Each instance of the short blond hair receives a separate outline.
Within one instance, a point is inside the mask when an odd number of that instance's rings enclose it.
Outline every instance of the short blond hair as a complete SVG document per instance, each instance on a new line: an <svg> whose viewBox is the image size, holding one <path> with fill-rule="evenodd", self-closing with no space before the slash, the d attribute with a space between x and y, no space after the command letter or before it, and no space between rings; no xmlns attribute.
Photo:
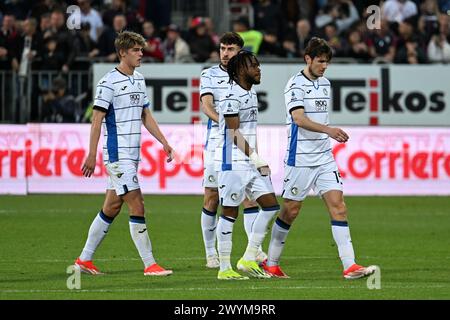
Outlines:
<svg viewBox="0 0 450 320"><path fill-rule="evenodd" d="M143 36L137 33L129 31L121 31L116 38L114 43L117 55L118 55L120 61L120 50L127 50L134 47L136 45L142 46L143 48L146 46L146 42Z"/></svg>

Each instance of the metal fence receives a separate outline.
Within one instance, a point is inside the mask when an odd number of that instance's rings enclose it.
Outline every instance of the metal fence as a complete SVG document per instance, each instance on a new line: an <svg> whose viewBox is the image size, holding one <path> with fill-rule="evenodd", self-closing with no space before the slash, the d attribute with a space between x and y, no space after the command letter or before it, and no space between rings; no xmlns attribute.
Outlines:
<svg viewBox="0 0 450 320"><path fill-rule="evenodd" d="M43 122L43 111L44 101L43 96L52 90L52 81L57 77L61 77L66 81L67 85L66 92L74 97L76 104L76 110L74 110L75 121L80 122L83 112L86 107L86 100L92 91L92 73L90 68L89 70L77 71L71 71L67 73L61 73L57 71L49 71L41 70L28 72L26 76L20 76L13 72L9 71L0 71L0 122L5 123L16 123L39 122Z"/></svg>

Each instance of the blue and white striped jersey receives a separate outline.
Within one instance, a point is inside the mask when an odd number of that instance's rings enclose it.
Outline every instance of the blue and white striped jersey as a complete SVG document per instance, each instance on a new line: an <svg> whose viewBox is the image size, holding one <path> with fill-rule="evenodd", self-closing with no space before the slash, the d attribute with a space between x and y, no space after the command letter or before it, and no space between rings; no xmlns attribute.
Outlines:
<svg viewBox="0 0 450 320"><path fill-rule="evenodd" d="M207 94L212 94L215 106L216 113L219 113L218 109L218 105L219 101L224 95L227 91L229 87L228 83L229 79L228 73L219 65L208 68L201 73L200 88L200 96ZM205 150L207 151L214 152L220 135L219 130L219 124L208 118L207 127L207 134L205 144Z"/></svg>
<svg viewBox="0 0 450 320"><path fill-rule="evenodd" d="M313 81L307 78L302 71L291 78L287 83L284 94L286 109L286 121L288 137L288 147L285 159L285 164L289 166L315 166L325 164L334 160L328 134L315 132L298 127L292 119L291 112L298 108L304 108L304 112L307 117L313 121L325 125L329 125L329 116L328 111L331 107L330 90L331 92L330 81L323 76Z"/></svg>
<svg viewBox="0 0 450 320"><path fill-rule="evenodd" d="M144 76L135 70L132 77L122 73L116 68L105 75L98 83L94 101L94 105L106 109L106 114L103 124L104 139L103 154L104 162L116 162L120 160L140 161L140 145L142 117L143 108L149 107L150 103L146 93L146 88Z"/></svg>
<svg viewBox="0 0 450 320"><path fill-rule="evenodd" d="M239 131L246 140L251 148L256 151L257 139L258 102L256 93L253 87L249 92L234 82L229 88L224 97L219 103L219 138L215 153L215 171L240 170L251 170L254 166L249 159L233 142L227 129L225 121L225 116L238 115L240 122Z"/></svg>

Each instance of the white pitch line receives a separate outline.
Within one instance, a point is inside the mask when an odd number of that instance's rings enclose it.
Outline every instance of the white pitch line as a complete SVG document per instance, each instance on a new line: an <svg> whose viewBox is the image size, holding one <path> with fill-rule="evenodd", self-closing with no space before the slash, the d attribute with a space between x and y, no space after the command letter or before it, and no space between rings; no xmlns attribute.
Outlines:
<svg viewBox="0 0 450 320"><path fill-rule="evenodd" d="M192 287L190 288L150 288L110 289L89 289L71 290L67 289L63 290L59 289L41 290L37 289L23 290L0 290L0 293L6 294L11 293L92 293L99 292L97 293L134 292L171 291L227 291L236 290L236 287ZM280 287L257 287L253 286L251 287L239 287L240 290L290 290L313 289L319 290L340 289L365 289L364 287L356 286L302 286ZM424 286L394 286L384 285L381 289L426 289L445 288L447 287L442 285ZM376 290L372 292L378 291Z"/></svg>

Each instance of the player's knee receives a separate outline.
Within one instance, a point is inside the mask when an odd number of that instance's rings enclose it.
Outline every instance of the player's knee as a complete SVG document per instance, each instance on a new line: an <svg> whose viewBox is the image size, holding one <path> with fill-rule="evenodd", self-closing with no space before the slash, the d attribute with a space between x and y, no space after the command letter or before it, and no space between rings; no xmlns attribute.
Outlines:
<svg viewBox="0 0 450 320"><path fill-rule="evenodd" d="M204 199L204 203L203 204L204 208L208 210L213 212L217 211L218 206L219 202L219 196L217 191L213 190L208 190L210 191L205 191Z"/></svg>
<svg viewBox="0 0 450 320"><path fill-rule="evenodd" d="M293 222L297 217L299 213L300 209L300 207L296 205L288 205L290 206L285 206L280 213L280 219L289 224L292 224Z"/></svg>
<svg viewBox="0 0 450 320"><path fill-rule="evenodd" d="M340 202L340 203L333 204L333 205L331 208L331 214L334 218L335 217L339 218L339 220L345 220L347 217L347 210L346 206L344 202Z"/></svg>

